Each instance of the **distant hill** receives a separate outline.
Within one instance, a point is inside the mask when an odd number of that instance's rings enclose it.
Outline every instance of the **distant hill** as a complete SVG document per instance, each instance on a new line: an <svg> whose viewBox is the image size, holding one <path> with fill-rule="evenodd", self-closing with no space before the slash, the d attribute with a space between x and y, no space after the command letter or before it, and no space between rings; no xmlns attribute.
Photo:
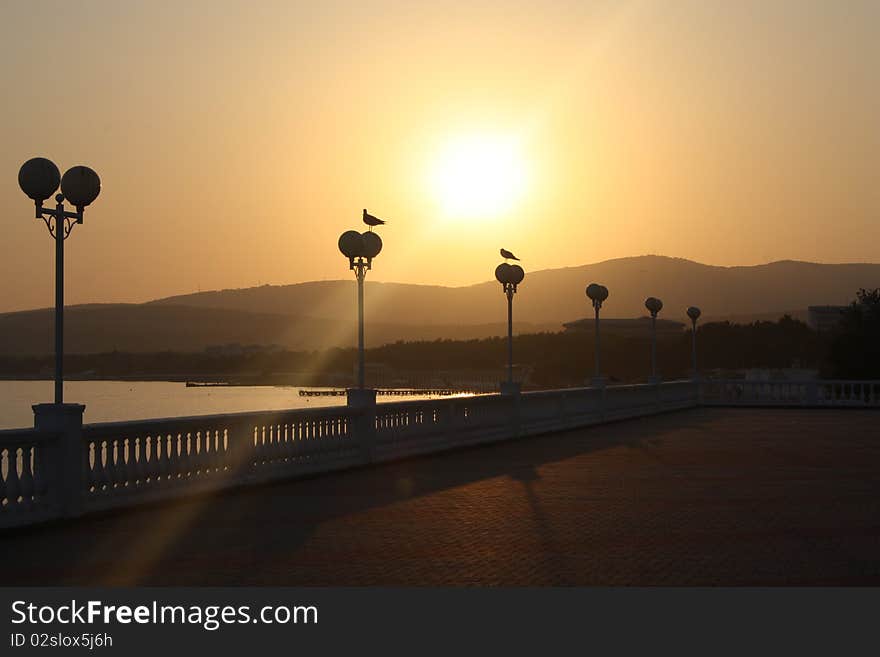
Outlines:
<svg viewBox="0 0 880 657"><path fill-rule="evenodd" d="M96 353L116 350L124 352L201 351L210 346L234 344L247 345L279 345L292 350L310 350L341 346L347 347L357 344L356 322L221 309L152 304L138 305L114 304L104 305L75 306L65 310L65 345L67 353ZM53 310L40 310L0 314L0 355L42 355L53 351ZM469 339L499 335L506 332L506 323L463 325L403 325L375 322L369 325L366 335L367 346L376 346L400 340ZM559 329L558 324L544 325L516 323L516 331L525 333Z"/></svg>
<svg viewBox="0 0 880 657"><path fill-rule="evenodd" d="M810 305L849 303L859 288L880 286L880 264L824 264L790 261L743 267L716 267L681 259L658 256L642 256L610 260L577 267L528 272L515 301L515 317L527 323L559 323L589 314L584 287L594 281L606 285L611 293L602 310L609 317L635 317L645 314L643 303L646 296L656 296L664 300L663 316L672 319L685 318L685 309L691 305L701 306L705 317L771 317L786 311L803 312ZM366 315L369 320L401 324L475 324L496 322L503 317L505 302L498 283L491 281L464 287L447 287L366 281ZM166 298L151 303L291 314L316 318L353 321L355 317L355 282L351 281L325 281L209 292Z"/></svg>
<svg viewBox="0 0 880 657"><path fill-rule="evenodd" d="M686 321L685 310L689 305L701 306L705 320L728 319L741 322L776 318L787 312L804 319L808 305L847 304L861 287L880 287L880 264L822 264L788 261L745 267L716 267L681 259L642 255L576 267L528 272L514 302L517 333L561 329L561 323L589 315L591 311L584 293L585 285L595 281L606 285L611 293L603 308L604 317L636 317L645 314L643 302L648 295L664 300L663 318ZM216 291L171 297L142 304L86 305L66 309L66 342L69 353L86 353L111 350L144 352L162 350L192 351L219 344L277 344L292 349L314 349L332 346L349 346L355 344L356 290L353 279ZM366 282L367 341L370 346L398 340L479 338L506 333L506 302L496 281L461 287ZM42 354L52 352L51 310L37 310L0 314L0 354Z"/></svg>

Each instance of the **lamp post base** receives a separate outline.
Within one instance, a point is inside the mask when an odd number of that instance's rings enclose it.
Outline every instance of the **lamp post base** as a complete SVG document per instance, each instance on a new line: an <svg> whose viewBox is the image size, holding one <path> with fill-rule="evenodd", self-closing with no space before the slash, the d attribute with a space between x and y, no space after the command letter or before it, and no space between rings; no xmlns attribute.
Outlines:
<svg viewBox="0 0 880 657"><path fill-rule="evenodd" d="M82 429L84 405L67 403L61 404L43 403L32 406L34 414L34 428L38 431L58 435L57 440L48 444L46 458L47 473L52 478L55 498L63 516L68 517L75 517L83 514L83 493L84 479Z"/></svg>
<svg viewBox="0 0 880 657"><path fill-rule="evenodd" d="M376 403L376 390L367 388L351 388L347 390L347 405L350 407L361 407L374 406Z"/></svg>
<svg viewBox="0 0 880 657"><path fill-rule="evenodd" d="M663 379L659 376L652 376L648 378L648 383L652 385L657 385L661 383Z"/></svg>
<svg viewBox="0 0 880 657"><path fill-rule="evenodd" d="M602 388L606 387L606 381L605 377L601 376L595 376L590 379L586 382L589 387L598 388Z"/></svg>
<svg viewBox="0 0 880 657"><path fill-rule="evenodd" d="M521 394L521 383L505 381L500 383L500 391L502 395L515 396Z"/></svg>

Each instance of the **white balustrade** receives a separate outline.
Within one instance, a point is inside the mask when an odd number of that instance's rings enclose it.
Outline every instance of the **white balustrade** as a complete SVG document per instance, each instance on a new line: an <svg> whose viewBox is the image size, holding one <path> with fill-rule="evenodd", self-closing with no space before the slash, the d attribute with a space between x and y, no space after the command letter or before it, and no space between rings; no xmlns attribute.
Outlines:
<svg viewBox="0 0 880 657"><path fill-rule="evenodd" d="M134 502L236 486L324 470L357 462L359 448L350 430L353 411L346 407L316 410L226 414L222 415L85 425L83 429L83 458L85 507L90 509L129 505Z"/></svg>
<svg viewBox="0 0 880 657"><path fill-rule="evenodd" d="M244 413L72 426L76 433L31 429L0 431L0 528L9 528L92 511L321 472L472 445L524 437L705 404L719 406L880 407L880 381L784 381L704 380L531 392L518 395L486 395L318 409Z"/></svg>
<svg viewBox="0 0 880 657"><path fill-rule="evenodd" d="M52 484L55 459L54 447L59 438L58 434L37 431L33 429L0 431L0 527L11 527L39 522L55 515Z"/></svg>
<svg viewBox="0 0 880 657"><path fill-rule="evenodd" d="M738 380L707 380L700 383L701 400L703 404L719 406L763 406L846 407L880 407L880 381L819 380L807 381L760 381Z"/></svg>

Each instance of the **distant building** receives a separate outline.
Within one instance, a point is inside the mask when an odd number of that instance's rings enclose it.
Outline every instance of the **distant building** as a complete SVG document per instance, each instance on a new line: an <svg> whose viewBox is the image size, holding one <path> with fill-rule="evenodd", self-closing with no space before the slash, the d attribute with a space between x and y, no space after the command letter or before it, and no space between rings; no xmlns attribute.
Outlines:
<svg viewBox="0 0 880 657"><path fill-rule="evenodd" d="M630 319L611 319L601 318L601 332L606 335L611 334L629 337L642 337L650 335L651 320L650 316ZM660 318L656 320L657 337L672 337L681 335L685 327L685 323ZM584 318L562 324L566 332L578 332L593 333L595 318Z"/></svg>
<svg viewBox="0 0 880 657"><path fill-rule="evenodd" d="M833 330L840 322L843 314L848 306L835 306L828 305L824 306L808 306L808 325L816 331L822 333Z"/></svg>

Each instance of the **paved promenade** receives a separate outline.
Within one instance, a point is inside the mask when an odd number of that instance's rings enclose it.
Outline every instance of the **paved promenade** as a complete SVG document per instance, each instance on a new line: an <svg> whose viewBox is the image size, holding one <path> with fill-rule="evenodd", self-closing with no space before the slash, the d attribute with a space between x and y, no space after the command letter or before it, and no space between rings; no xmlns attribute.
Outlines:
<svg viewBox="0 0 880 657"><path fill-rule="evenodd" d="M310 479L135 509L0 537L3 584L174 585L793 585L880 584L880 413L875 411L817 410L698 409L606 425Z"/></svg>

